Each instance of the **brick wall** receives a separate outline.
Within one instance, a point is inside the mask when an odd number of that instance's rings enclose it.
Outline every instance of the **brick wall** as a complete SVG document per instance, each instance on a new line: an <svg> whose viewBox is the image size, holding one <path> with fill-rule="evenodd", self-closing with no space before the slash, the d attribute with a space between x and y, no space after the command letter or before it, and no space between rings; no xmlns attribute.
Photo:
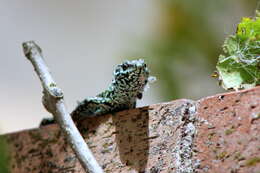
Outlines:
<svg viewBox="0 0 260 173"><path fill-rule="evenodd" d="M187 173L191 172L236 173L259 173L260 167L260 86L252 89L221 94L209 97L196 101L183 99L120 112L99 117L86 119L77 125L96 158L105 171L109 173L126 172L152 173L167 172ZM44 173L49 172L65 173L69 172L74 173L84 172L70 147L66 142L57 125L54 124L37 129L33 129L5 135L8 141L12 155L11 166L12 173L17 173L40 172Z"/></svg>

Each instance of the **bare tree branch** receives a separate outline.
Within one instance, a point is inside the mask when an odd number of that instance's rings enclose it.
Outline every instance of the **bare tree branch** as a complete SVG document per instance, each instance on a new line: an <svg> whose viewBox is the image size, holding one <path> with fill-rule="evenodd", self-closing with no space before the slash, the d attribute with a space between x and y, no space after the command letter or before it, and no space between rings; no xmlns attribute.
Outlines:
<svg viewBox="0 0 260 173"><path fill-rule="evenodd" d="M74 123L71 118L71 117L66 108L63 97L63 94L60 88L58 88L55 82L50 73L50 72L43 59L42 52L39 46L33 41L30 41L23 43L23 48L25 56L30 60L36 72L40 79L41 83L43 87L43 97L42 101L44 105L48 112L52 113L55 119L64 133L67 140L71 146L80 162L83 168L90 173L103 173L102 168L98 164L93 155L91 151L80 134Z"/></svg>

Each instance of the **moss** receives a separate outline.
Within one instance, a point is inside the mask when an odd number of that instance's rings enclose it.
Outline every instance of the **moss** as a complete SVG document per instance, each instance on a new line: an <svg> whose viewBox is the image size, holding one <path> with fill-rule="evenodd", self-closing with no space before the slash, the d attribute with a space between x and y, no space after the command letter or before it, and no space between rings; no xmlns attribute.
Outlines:
<svg viewBox="0 0 260 173"><path fill-rule="evenodd" d="M105 143L102 145L104 149L108 148L110 146L114 144L112 143Z"/></svg>
<svg viewBox="0 0 260 173"><path fill-rule="evenodd" d="M101 150L102 155L103 154L112 152L111 151L111 149L105 149Z"/></svg>
<svg viewBox="0 0 260 173"><path fill-rule="evenodd" d="M220 153L216 156L216 159L221 160L225 159L225 158L229 157L229 154L225 151L224 151Z"/></svg>
<svg viewBox="0 0 260 173"><path fill-rule="evenodd" d="M212 132L208 134L208 140L211 140L216 133L214 132Z"/></svg>
<svg viewBox="0 0 260 173"><path fill-rule="evenodd" d="M212 151L212 152L216 154L218 151L218 149L217 148L213 148Z"/></svg>
<svg viewBox="0 0 260 173"><path fill-rule="evenodd" d="M255 157L253 158L252 158L246 161L245 165L248 166L254 166L259 163L260 163L260 157Z"/></svg>
<svg viewBox="0 0 260 173"><path fill-rule="evenodd" d="M245 157L240 154L242 153L238 152L236 154L235 152L234 159L235 160L239 160L237 161L245 160Z"/></svg>
<svg viewBox="0 0 260 173"><path fill-rule="evenodd" d="M229 135L233 133L235 130L233 129L228 129L226 130L225 131L225 135Z"/></svg>

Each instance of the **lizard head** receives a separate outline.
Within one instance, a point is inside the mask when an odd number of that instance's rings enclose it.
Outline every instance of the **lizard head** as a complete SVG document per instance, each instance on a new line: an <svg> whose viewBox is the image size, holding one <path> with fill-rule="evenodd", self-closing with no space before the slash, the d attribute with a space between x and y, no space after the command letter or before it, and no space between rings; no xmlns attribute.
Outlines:
<svg viewBox="0 0 260 173"><path fill-rule="evenodd" d="M142 98L142 93L145 87L149 81L149 71L143 59L139 59L139 60L126 61L121 64L117 65L114 72L114 78L113 82L117 88L119 90L129 94L140 99Z"/></svg>

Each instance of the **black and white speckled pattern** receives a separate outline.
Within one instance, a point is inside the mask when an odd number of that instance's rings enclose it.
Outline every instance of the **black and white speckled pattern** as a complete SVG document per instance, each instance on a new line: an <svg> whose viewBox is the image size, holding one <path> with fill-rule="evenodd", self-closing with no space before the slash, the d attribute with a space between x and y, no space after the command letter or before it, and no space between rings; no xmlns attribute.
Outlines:
<svg viewBox="0 0 260 173"><path fill-rule="evenodd" d="M95 116L105 114L122 110L126 109L135 108L137 99L141 99L144 89L148 82L154 79L153 77L149 77L149 71L143 59L138 60L126 61L121 64L117 65L114 72L113 77L112 83L109 85L108 89L94 97L88 98L80 102L79 104L71 114L73 119L76 120L88 116Z"/></svg>

